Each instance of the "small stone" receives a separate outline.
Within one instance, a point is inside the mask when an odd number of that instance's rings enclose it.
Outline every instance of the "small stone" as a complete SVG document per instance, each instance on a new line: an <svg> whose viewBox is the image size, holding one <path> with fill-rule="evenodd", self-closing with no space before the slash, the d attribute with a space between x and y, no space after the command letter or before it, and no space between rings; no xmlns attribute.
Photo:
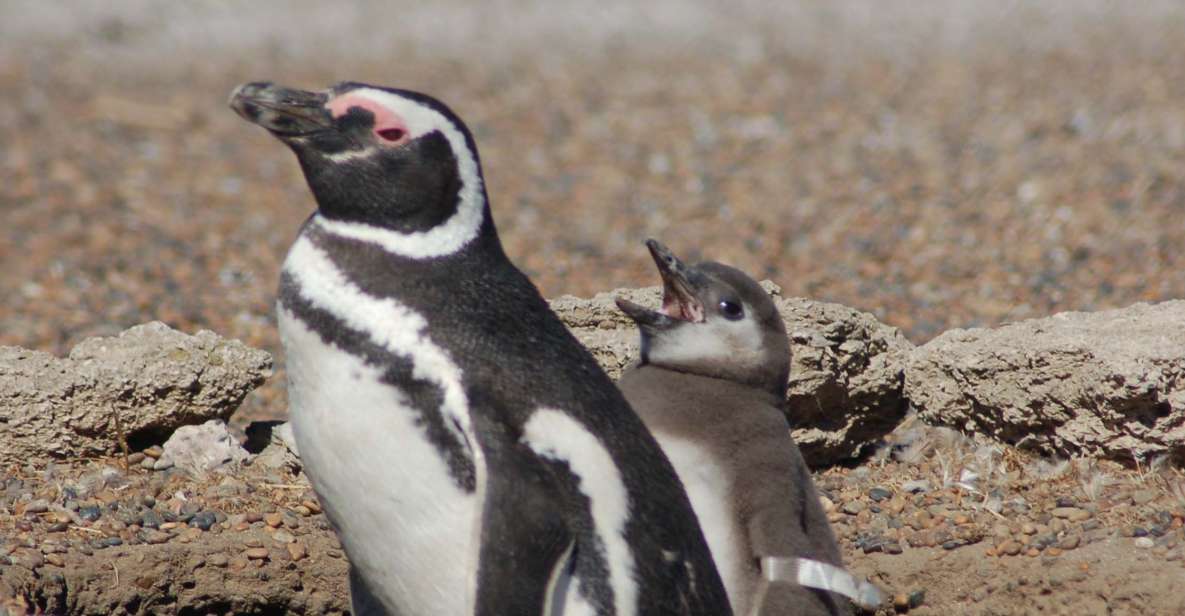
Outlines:
<svg viewBox="0 0 1185 616"><path fill-rule="evenodd" d="M83 505L82 507L78 507L78 517L91 522L101 518L103 514L103 509L99 509L97 505Z"/></svg>
<svg viewBox="0 0 1185 616"><path fill-rule="evenodd" d="M250 560L261 560L268 559L269 553L266 548L258 547L247 549L244 553L245 557Z"/></svg>
<svg viewBox="0 0 1185 616"><path fill-rule="evenodd" d="M1132 493L1131 498L1133 505L1144 505L1156 499L1158 494L1151 490L1137 490L1136 492Z"/></svg>
<svg viewBox="0 0 1185 616"><path fill-rule="evenodd" d="M963 513L959 513L954 515L952 519L953 523L957 525L961 525L966 524L971 522L971 518L967 515Z"/></svg>
<svg viewBox="0 0 1185 616"><path fill-rule="evenodd" d="M311 514L311 510L306 507L302 505L298 505L293 507L293 511L297 514L303 517L307 517Z"/></svg>
<svg viewBox="0 0 1185 616"><path fill-rule="evenodd" d="M39 499L31 501L25 506L24 513L29 514L38 514L48 512L49 505L47 501L43 499Z"/></svg>
<svg viewBox="0 0 1185 616"><path fill-rule="evenodd" d="M26 552L12 558L14 563L18 564L30 569L35 569L45 564L45 557L39 552Z"/></svg>
<svg viewBox="0 0 1185 616"><path fill-rule="evenodd" d="M260 521L263 519L263 515L258 512L252 511L244 514L244 518L247 523L255 523Z"/></svg>
<svg viewBox="0 0 1185 616"><path fill-rule="evenodd" d="M263 546L263 543L257 539L252 538L244 540L244 545L250 548L258 548Z"/></svg>
<svg viewBox="0 0 1185 616"><path fill-rule="evenodd" d="M283 517L279 512L275 512L264 515L263 519L265 523L269 526L273 528L280 526L283 521Z"/></svg>
<svg viewBox="0 0 1185 616"><path fill-rule="evenodd" d="M153 470L156 460L153 458L148 457L144 457L139 464L140 467L147 470Z"/></svg>
<svg viewBox="0 0 1185 616"><path fill-rule="evenodd" d="M209 555L206 559L206 563L211 566L218 567L226 567L229 561L228 557L226 555L219 553Z"/></svg>
<svg viewBox="0 0 1185 616"><path fill-rule="evenodd" d="M50 525L46 530L51 533L57 533L64 532L69 529L69 524L66 522L57 522Z"/></svg>
<svg viewBox="0 0 1185 616"><path fill-rule="evenodd" d="M248 561L243 558L237 557L229 560L228 564L228 568L232 570L240 570L245 569L248 565Z"/></svg>
<svg viewBox="0 0 1185 616"><path fill-rule="evenodd" d="M1062 550L1057 547L1050 547L1045 550L1045 555L1052 557L1056 557L1062 555Z"/></svg>
<svg viewBox="0 0 1185 616"><path fill-rule="evenodd" d="M140 518L141 527L153 529L159 529L164 522L160 514L151 509L144 512Z"/></svg>
<svg viewBox="0 0 1185 616"><path fill-rule="evenodd" d="M1020 543L1015 541L1009 540L997 546L997 552L1003 554L1014 556L1020 553L1022 547Z"/></svg>
<svg viewBox="0 0 1185 616"><path fill-rule="evenodd" d="M1038 548L1034 547L1030 547L1025 553L1028 557L1034 557L1039 556L1041 552Z"/></svg>
<svg viewBox="0 0 1185 616"><path fill-rule="evenodd" d="M168 542L171 537L172 536L168 533L156 530L148 530L143 535L145 543L154 545L161 544Z"/></svg>
<svg viewBox="0 0 1185 616"><path fill-rule="evenodd" d="M929 492L931 488L928 480L910 480L902 483L902 490L909 493L916 494Z"/></svg>
<svg viewBox="0 0 1185 616"><path fill-rule="evenodd" d="M143 452L133 452L128 455L127 462L133 465L140 464L146 456Z"/></svg>
<svg viewBox="0 0 1185 616"><path fill-rule="evenodd" d="M144 495L141 499L141 503L144 507L153 508L156 504L156 498L151 495Z"/></svg>
<svg viewBox="0 0 1185 616"><path fill-rule="evenodd" d="M874 502L880 502L892 497L892 492L882 487L874 487L869 490L868 495Z"/></svg>
<svg viewBox="0 0 1185 616"><path fill-rule="evenodd" d="M163 453L163 448L159 445L153 445L143 450L144 455L153 459L159 459Z"/></svg>
<svg viewBox="0 0 1185 616"><path fill-rule="evenodd" d="M1037 528L1032 524L1027 522L1021 525L1021 532L1026 535L1032 535L1037 532Z"/></svg>
<svg viewBox="0 0 1185 616"><path fill-rule="evenodd" d="M893 606L898 611L905 611L909 609L909 596L904 593L898 593L893 596Z"/></svg>
<svg viewBox="0 0 1185 616"><path fill-rule="evenodd" d="M1137 537L1134 541L1134 546L1145 549L1153 547L1154 541L1150 538L1145 536L1143 537Z"/></svg>
<svg viewBox="0 0 1185 616"><path fill-rule="evenodd" d="M301 505L307 508L311 513L316 514L321 513L321 508L318 502L310 499L306 499L301 502Z"/></svg>
<svg viewBox="0 0 1185 616"><path fill-rule="evenodd" d="M340 559L344 556L340 550L332 549L326 550L326 555L331 558Z"/></svg>
<svg viewBox="0 0 1185 616"><path fill-rule="evenodd" d="M209 511L200 511L191 518L189 522L190 526L197 528L203 531L208 531L212 525L216 522L216 517L214 513Z"/></svg>
<svg viewBox="0 0 1185 616"><path fill-rule="evenodd" d="M114 547L119 546L124 544L123 540L119 537L111 536L113 537L107 537L101 540L104 545L108 547Z"/></svg>
<svg viewBox="0 0 1185 616"><path fill-rule="evenodd" d="M1080 546L1081 537L1078 535L1069 535L1061 539L1057 546L1057 547L1063 550L1072 550Z"/></svg>
<svg viewBox="0 0 1185 616"><path fill-rule="evenodd" d="M60 554L52 553L45 555L45 561L48 563L57 567L65 567L65 560Z"/></svg>
<svg viewBox="0 0 1185 616"><path fill-rule="evenodd" d="M855 500L846 502L841 509L845 514L852 515L856 515L865 510L866 506L863 502Z"/></svg>
<svg viewBox="0 0 1185 616"><path fill-rule="evenodd" d="M295 541L295 537L290 533L284 530L277 530L272 536L272 540L279 545L289 544Z"/></svg>
<svg viewBox="0 0 1185 616"><path fill-rule="evenodd" d="M171 469L174 465L173 460L168 458L161 458L154 461L152 468L157 471Z"/></svg>
<svg viewBox="0 0 1185 616"><path fill-rule="evenodd" d="M921 606L925 600L925 590L917 590L910 593L908 599L908 609L915 609Z"/></svg>
<svg viewBox="0 0 1185 616"><path fill-rule="evenodd" d="M1076 501L1072 498L1065 496L1061 496L1056 499L1056 507L1076 507L1077 505Z"/></svg>
<svg viewBox="0 0 1185 616"><path fill-rule="evenodd" d="M307 556L307 550L303 544L296 542L292 542L285 546L291 559L297 561L301 560Z"/></svg>

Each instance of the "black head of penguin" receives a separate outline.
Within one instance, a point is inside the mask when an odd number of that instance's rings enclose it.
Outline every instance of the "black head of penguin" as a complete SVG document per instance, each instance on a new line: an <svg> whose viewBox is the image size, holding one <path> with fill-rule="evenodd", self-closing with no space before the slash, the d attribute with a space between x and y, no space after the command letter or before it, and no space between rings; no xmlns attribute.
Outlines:
<svg viewBox="0 0 1185 616"><path fill-rule="evenodd" d="M790 347L784 324L772 299L756 281L737 269L715 262L706 262L687 266L659 242L652 239L646 243L659 270L664 288L663 305L660 311L653 311L619 298L616 305L638 324L641 331L642 363L684 372L725 379L759 388L781 397L785 393L790 367Z"/></svg>
<svg viewBox="0 0 1185 616"><path fill-rule="evenodd" d="M245 119L263 127L295 152L322 215L333 220L364 223L407 233L430 229L452 217L464 199L485 199L477 150L472 136L462 121L442 103L424 94L357 83L342 83L320 92L303 91L264 82L242 84L232 93L228 104Z"/></svg>

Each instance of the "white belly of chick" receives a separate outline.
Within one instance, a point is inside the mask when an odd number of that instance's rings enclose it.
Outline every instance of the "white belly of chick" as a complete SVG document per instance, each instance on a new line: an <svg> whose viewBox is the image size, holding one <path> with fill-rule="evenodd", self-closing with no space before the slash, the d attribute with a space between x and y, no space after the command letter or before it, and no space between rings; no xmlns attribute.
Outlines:
<svg viewBox="0 0 1185 616"><path fill-rule="evenodd" d="M366 579L377 598L393 612L403 615L460 614L469 611L477 554L475 530L479 520L479 497L460 488L451 476L442 453L425 437L423 428L415 424L419 412L403 404L405 397L397 388L380 381L380 371L355 356L323 342L320 337L284 310L279 310L279 325L287 355L291 423L304 467L353 566Z"/></svg>
<svg viewBox="0 0 1185 616"><path fill-rule="evenodd" d="M727 592L734 614L747 615L752 596L757 590L757 580L754 569L748 565L750 551L747 538L740 524L733 495L733 480L706 448L686 440L655 432L655 436L672 464L685 488Z"/></svg>

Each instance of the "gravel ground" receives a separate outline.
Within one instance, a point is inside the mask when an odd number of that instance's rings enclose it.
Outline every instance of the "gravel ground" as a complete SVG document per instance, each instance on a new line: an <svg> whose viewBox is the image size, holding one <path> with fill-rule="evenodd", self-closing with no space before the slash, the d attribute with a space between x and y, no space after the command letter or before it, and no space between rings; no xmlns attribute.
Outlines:
<svg viewBox="0 0 1185 616"><path fill-rule="evenodd" d="M1026 3L837 1L733 4L658 2L639 10L623 0L591 11L579 3L538 5L501 0L471 10L458 1L417 6L298 2L169 4L131 0L115 4L6 2L0 10L0 343L61 352L85 338L157 318L187 332L205 328L278 352L271 307L279 261L312 204L293 158L278 144L225 109L225 97L238 82L264 78L312 88L352 78L433 92L466 117L479 142L497 222L507 250L549 297L651 283L652 270L641 240L657 236L681 254L723 260L781 285L786 294L839 302L872 312L919 343L950 327L992 324L1069 309L1092 310L1185 296L1185 62L1185 7L1167 0L1127 5L1097 0ZM900 485L918 473L892 456L883 466L828 471L819 480L839 510L834 516L854 566L899 591L927 590L924 606L976 608L985 613L1023 613L1047 599L1074 611L1169 609L1148 580L1183 571L1165 537L1178 540L1180 519L1181 506L1133 505L1140 476L1121 475L1114 501L1058 493L1059 482L1029 479L1027 512L970 513L966 524L932 510L958 511L958 487L905 496ZM279 376L249 400L239 421L284 414ZM9 546L26 534L42 542L43 516L14 532L28 508L2 523ZM1057 495L1091 515L1055 531ZM846 514L878 484L893 493L887 503ZM244 506L262 511L274 492L263 489ZM917 534L941 547L907 548ZM1128 527L1143 528L1147 537L1112 536ZM1048 583L1020 583L1028 574L1049 574ZM129 558L165 548L132 546ZM1053 532L1059 541L1026 555ZM982 584L965 574L987 566ZM1084 548L1058 547L1073 534ZM96 533L67 530L72 542ZM931 517L913 527L919 509Z"/></svg>

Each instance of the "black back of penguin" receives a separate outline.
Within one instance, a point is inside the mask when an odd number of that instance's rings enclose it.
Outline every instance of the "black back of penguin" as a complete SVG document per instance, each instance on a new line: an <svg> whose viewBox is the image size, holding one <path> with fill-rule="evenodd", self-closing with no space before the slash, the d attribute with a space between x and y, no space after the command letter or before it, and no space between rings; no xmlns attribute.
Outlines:
<svg viewBox="0 0 1185 616"><path fill-rule="evenodd" d="M819 502L808 468L791 438L782 409L789 368L789 343L782 320L771 298L757 283L739 270L714 262L686 265L653 239L647 243L663 278L664 296L662 311L653 311L622 300L618 305L639 324L643 340L640 364L624 374L618 385L663 446L686 486L729 593L735 614L836 614L845 611L846 599L791 582L770 584L762 577L762 558L805 558L842 568L839 549Z"/></svg>
<svg viewBox="0 0 1185 616"><path fill-rule="evenodd" d="M503 254L489 212L472 137L454 113L421 94L345 83L322 94L248 83L232 96L232 108L268 129L294 149L320 207L294 247L318 258L304 260L346 293L357 293L371 307L394 307L408 323L423 325L420 335L456 365L472 426L439 411L459 396L422 374L436 357L421 353L422 364L406 365L368 329L381 332L381 322L358 325L376 313L338 314L307 299L313 275L285 267L280 304L334 348L345 349L384 370L381 378L397 389L405 405L420 410L419 426L447 462L451 478L462 491L482 493L480 552L476 572L477 614L534 613L539 606L563 606L560 594L578 595L597 614L726 614L729 606L691 507L661 450L611 382L548 307L533 285ZM389 96L421 106L447 122L426 127L415 105L399 112L375 103ZM360 586L374 588L377 579L359 567ZM352 531L345 512L336 524L343 537ZM369 502L344 503L365 508Z"/></svg>

